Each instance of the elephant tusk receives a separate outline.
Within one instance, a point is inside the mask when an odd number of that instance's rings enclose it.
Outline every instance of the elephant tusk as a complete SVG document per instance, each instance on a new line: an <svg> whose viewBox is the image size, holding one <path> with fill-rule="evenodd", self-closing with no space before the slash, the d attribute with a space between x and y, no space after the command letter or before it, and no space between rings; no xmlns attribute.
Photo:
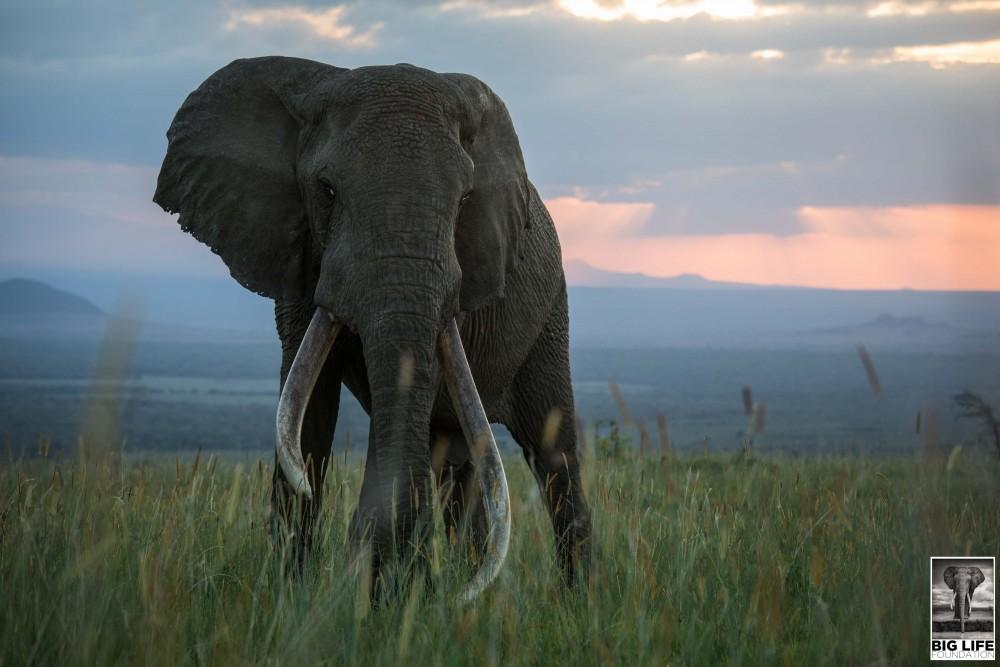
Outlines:
<svg viewBox="0 0 1000 667"><path fill-rule="evenodd" d="M311 499L312 492L301 450L301 429L307 406L319 375L341 327L326 310L317 308L309 324L289 371L279 400L276 421L276 451L279 464L287 480L295 491Z"/></svg>
<svg viewBox="0 0 1000 667"><path fill-rule="evenodd" d="M471 372L456 323L453 318L439 337L439 350L445 381L469 448L482 492L488 520L488 537L485 560L461 596L462 603L472 601L496 578L506 557L510 541L511 519L508 486L501 458Z"/></svg>

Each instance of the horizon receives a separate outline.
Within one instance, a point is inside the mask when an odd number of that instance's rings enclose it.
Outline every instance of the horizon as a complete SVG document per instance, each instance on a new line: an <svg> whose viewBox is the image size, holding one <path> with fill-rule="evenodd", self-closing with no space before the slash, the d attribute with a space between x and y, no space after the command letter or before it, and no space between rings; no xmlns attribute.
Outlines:
<svg viewBox="0 0 1000 667"><path fill-rule="evenodd" d="M563 259L568 287L573 289L715 291L756 289L761 290L794 290L860 293L996 294L1000 289L934 289L907 287L833 287L720 280L700 273L684 272L668 275L656 275L640 271L621 271L604 269L577 258ZM0 265L0 283L16 280L35 281L89 299L87 286L78 292L74 290L78 287L77 279L96 280L108 286L121 285L119 298L142 297L142 288L127 284L137 278L145 278L158 282L193 280L219 284L228 283L251 296L266 299L241 286L226 271L221 275L148 274L140 275L96 269L67 269L52 267L24 267ZM581 269L587 273L583 275L576 269ZM694 283L682 282L691 279Z"/></svg>

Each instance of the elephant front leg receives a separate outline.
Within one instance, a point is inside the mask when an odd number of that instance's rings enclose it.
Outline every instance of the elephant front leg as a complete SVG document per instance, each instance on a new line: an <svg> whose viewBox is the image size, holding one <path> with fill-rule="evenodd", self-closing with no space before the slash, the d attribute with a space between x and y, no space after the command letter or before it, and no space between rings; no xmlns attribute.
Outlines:
<svg viewBox="0 0 1000 667"><path fill-rule="evenodd" d="M591 546L591 515L583 492L577 449L574 408L568 357L565 312L557 312L547 325L515 380L512 396L508 426L532 470L546 504L554 528L558 561L564 583L571 587L580 575L588 575Z"/></svg>

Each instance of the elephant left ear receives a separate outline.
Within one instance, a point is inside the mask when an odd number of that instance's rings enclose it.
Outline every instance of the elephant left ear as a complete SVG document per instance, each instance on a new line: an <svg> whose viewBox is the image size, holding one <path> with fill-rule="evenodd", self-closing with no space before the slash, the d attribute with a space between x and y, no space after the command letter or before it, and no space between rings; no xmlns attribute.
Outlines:
<svg viewBox="0 0 1000 667"><path fill-rule="evenodd" d="M985 576L980 568L976 567L972 569L971 586L972 590L973 590L980 585L985 581Z"/></svg>
<svg viewBox="0 0 1000 667"><path fill-rule="evenodd" d="M180 226L223 258L233 277L246 288L273 299L296 299L308 292L307 278L314 262L308 220L297 177L300 141L316 108L322 103L326 83L345 70L309 60L281 57L263 57L235 61L214 73L186 98L169 128L167 152L160 169L154 200L167 212L178 213Z"/></svg>
<svg viewBox="0 0 1000 667"><path fill-rule="evenodd" d="M474 163L473 189L469 198L462 207L455 228L455 245L457 257L463 272L460 300L462 310L471 311L504 296L507 280L519 258L521 239L529 221L529 186L519 142L507 109L498 96L477 78L461 74L442 75L459 89L465 117L460 119L464 145Z"/></svg>

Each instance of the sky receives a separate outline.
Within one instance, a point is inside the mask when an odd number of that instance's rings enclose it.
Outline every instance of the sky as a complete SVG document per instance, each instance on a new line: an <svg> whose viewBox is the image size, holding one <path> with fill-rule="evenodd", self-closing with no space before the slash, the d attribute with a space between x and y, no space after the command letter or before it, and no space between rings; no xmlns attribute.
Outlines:
<svg viewBox="0 0 1000 667"><path fill-rule="evenodd" d="M559 230L565 259L579 259L601 269L667 276L693 272L717 280L856 289L1000 289L1000 0L506 0L382 1L334 3L255 1L140 3L118 0L75 3L37 1L0 4L0 277L49 270L217 278L228 274L218 258L178 229L175 220L150 202L170 120L185 96L215 70L236 58L277 54L311 58L344 67L402 62L477 75L504 98L520 138L530 176L546 201Z"/></svg>

